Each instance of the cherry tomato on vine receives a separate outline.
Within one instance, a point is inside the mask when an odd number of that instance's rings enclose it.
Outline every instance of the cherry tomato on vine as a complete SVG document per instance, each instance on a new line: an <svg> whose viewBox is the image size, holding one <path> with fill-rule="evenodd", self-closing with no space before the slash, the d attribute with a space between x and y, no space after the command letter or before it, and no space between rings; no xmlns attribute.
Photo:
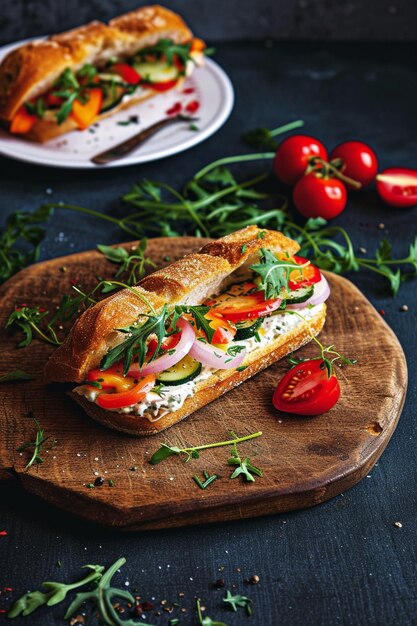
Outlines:
<svg viewBox="0 0 417 626"><path fill-rule="evenodd" d="M378 161L375 153L370 146L363 142L357 141L347 141L336 146L333 150L330 156L330 160L339 159L344 163L341 169L343 174L351 178L357 182L361 183L362 187L369 185L376 177L378 170ZM347 184L348 189L353 189L355 188Z"/></svg>
<svg viewBox="0 0 417 626"><path fill-rule="evenodd" d="M395 207L404 208L413 206L417 204L417 171L406 168L389 168L377 175L376 189L379 195L386 203Z"/></svg>
<svg viewBox="0 0 417 626"><path fill-rule="evenodd" d="M296 184L293 191L293 200L296 207L301 214L307 218L314 218L321 217L327 220L335 217L343 211L346 205L347 199L347 193L345 185L339 179L317 176L313 171L300 179Z"/></svg>
<svg viewBox="0 0 417 626"><path fill-rule="evenodd" d="M287 372L279 382L273 397L273 406L280 411L301 415L319 415L328 411L336 404L340 396L340 389L337 377L333 374L329 375L324 363L321 359L303 361Z"/></svg>
<svg viewBox="0 0 417 626"><path fill-rule="evenodd" d="M293 135L284 140L278 147L275 156L273 165L275 174L280 181L288 185L294 185L304 174L312 157L319 157L327 162L328 155L327 151L323 144L313 137L302 135Z"/></svg>

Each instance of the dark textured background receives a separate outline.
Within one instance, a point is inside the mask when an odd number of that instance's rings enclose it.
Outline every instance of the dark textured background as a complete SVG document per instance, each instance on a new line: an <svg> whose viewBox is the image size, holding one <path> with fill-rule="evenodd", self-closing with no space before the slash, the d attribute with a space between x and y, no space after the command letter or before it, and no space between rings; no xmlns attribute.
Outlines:
<svg viewBox="0 0 417 626"><path fill-rule="evenodd" d="M9 607L11 599L49 579L76 579L83 563L110 563L123 554L129 560L117 582L122 585L127 579L148 600L175 602L178 592L186 592L181 604L189 610L179 625L194 626L197 622L192 611L196 595L203 599L208 614L233 626L405 626L417 624L416 541L417 474L415 409L417 398L415 374L417 290L415 281L405 284L396 298L391 298L383 282L373 276L356 274L350 277L374 303L397 334L405 350L411 373L409 394L397 431L378 464L359 485L329 502L308 510L260 519L184 529L127 535L88 525L33 498L12 483L0 486L0 530L6 529L9 535L0 538L0 589L10 585L14 591L0 596L0 609ZM220 132L190 151L156 163L113 170L88 172L50 170L0 159L1 219L14 210L34 208L51 198L106 211L117 207L122 193L141 177L154 178L179 186L204 164L221 156L247 151L238 137L243 130L262 125L273 127L300 117L306 121L305 132L320 137L329 148L348 137L369 141L378 153L381 166L400 165L417 167L415 123L417 106L417 66L413 44L337 44L322 41L318 43L278 43L271 49L260 43L219 43L216 60L226 69L236 88L236 105L231 117ZM380 239L388 235L398 256L406 256L409 241L416 232L416 209L398 210L383 206L372 189L351 196L347 210L335 221L349 231L357 249L363 245L371 254ZM4 2L9 22L0 32L3 41L52 30L60 24L75 24L94 15L106 17L133 3L88 2L42 3L50 8L37 18L38 2ZM41 257L45 259L93 247L97 242L114 243L123 240L119 230L75 214L58 213L51 222ZM183 3L198 32L217 40L229 34L236 38L270 33L275 24L264 23L262 32L254 30L255 1L235 15L234 3L225 3L225 21L205 3ZM385 20L388 3L366 3L380 8L381 17L364 10L362 19L352 14L358 36L411 37L411 19L401 31L393 27L405 12L406 2L395 3L399 11ZM253 618L221 610L222 591L211 590L210 583L221 577L254 600ZM275 20L280 37L296 33L293 16L302 9L286 2L286 11L271 2L267 5L281 16ZM59 606L10 623L21 626L62 624L63 607ZM318 31L317 10L297 32L299 36L321 37L329 31ZM315 3L332 26L331 7L347 8L348 3ZM166 626L169 618L150 615L143 621ZM256 573L261 577L258 586L246 585L243 580ZM350 36L349 29L340 22L332 33ZM260 165L246 166L245 173L258 172ZM381 19L381 29L373 31L376 19ZM409 305L409 312L399 312L402 304ZM259 15L267 14L257 3Z"/></svg>
<svg viewBox="0 0 417 626"><path fill-rule="evenodd" d="M225 0L168 0L162 3L185 16L192 27L202 36L210 40L258 39L264 37L281 39L312 40L330 39L335 40L379 40L416 41L417 3L412 0ZM141 3L134 0L0 0L0 31L3 38L8 41L64 30L84 23L92 19L107 20L123 12L134 9Z"/></svg>

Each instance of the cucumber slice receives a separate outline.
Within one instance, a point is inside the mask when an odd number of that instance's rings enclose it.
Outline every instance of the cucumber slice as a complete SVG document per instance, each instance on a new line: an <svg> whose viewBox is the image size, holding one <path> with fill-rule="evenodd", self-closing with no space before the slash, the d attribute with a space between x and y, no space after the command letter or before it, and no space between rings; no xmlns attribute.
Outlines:
<svg viewBox="0 0 417 626"><path fill-rule="evenodd" d="M101 112L105 112L115 107L120 103L124 96L126 92L125 88L117 85L113 86L114 87L108 86L107 93L104 98L102 103Z"/></svg>
<svg viewBox="0 0 417 626"><path fill-rule="evenodd" d="M248 339L254 336L258 332L261 327L264 318L260 317L253 322L252 320L248 320L248 322L244 322L243 325L239 324L237 331L232 341L239 341Z"/></svg>
<svg viewBox="0 0 417 626"><path fill-rule="evenodd" d="M179 73L178 68L174 65L170 65L165 61L155 61L153 62L140 62L133 65L134 68L139 74L143 80L153 83L157 83L175 80L177 80Z"/></svg>
<svg viewBox="0 0 417 626"><path fill-rule="evenodd" d="M296 304L304 302L312 296L314 292L314 285L306 287L300 287L299 289L292 291L285 295L285 302L288 304Z"/></svg>
<svg viewBox="0 0 417 626"><path fill-rule="evenodd" d="M169 386L174 386L184 384L196 378L200 373L202 368L201 364L190 356L186 355L183 359L173 366L157 375L156 382Z"/></svg>

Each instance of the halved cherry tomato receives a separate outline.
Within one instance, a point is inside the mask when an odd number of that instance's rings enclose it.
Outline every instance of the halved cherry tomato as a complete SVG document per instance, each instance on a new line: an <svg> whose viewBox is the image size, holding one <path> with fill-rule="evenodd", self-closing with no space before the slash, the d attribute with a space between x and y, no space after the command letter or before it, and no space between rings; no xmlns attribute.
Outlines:
<svg viewBox="0 0 417 626"><path fill-rule="evenodd" d="M99 406L105 409L118 409L133 405L141 401L146 395L155 385L155 374L146 376L130 389L126 391L111 393L106 393L104 392L99 394L96 401Z"/></svg>
<svg viewBox="0 0 417 626"><path fill-rule="evenodd" d="M282 299L274 299L264 300L264 292L256 292L251 294L233 297L217 307L215 311L219 313L228 320L233 323L264 316L279 308Z"/></svg>
<svg viewBox="0 0 417 626"><path fill-rule="evenodd" d="M378 161L375 152L366 143L358 141L347 141L335 147L330 156L330 160L339 159L343 162L342 173L360 183L364 187L368 185L374 180L378 170ZM353 190L355 188L346 183L348 188Z"/></svg>
<svg viewBox="0 0 417 626"><path fill-rule="evenodd" d="M321 358L300 363L288 371L280 381L273 396L273 406L280 411L302 415L319 415L328 411L336 404L340 396L340 389L338 380L333 373L330 377Z"/></svg>
<svg viewBox="0 0 417 626"><path fill-rule="evenodd" d="M103 98L103 91L97 87L86 91L86 95L89 99L84 103L76 99L73 104L71 116L76 123L79 129L83 130L92 124L98 115L101 109Z"/></svg>
<svg viewBox="0 0 417 626"><path fill-rule="evenodd" d="M102 389L115 389L117 392L126 391L132 388L134 384L134 379L122 376L122 372L118 373L110 370L102 371L99 369L94 369L87 373L87 382L99 382Z"/></svg>
<svg viewBox="0 0 417 626"><path fill-rule="evenodd" d="M207 313L205 314L205 318L210 320L209 324L211 328L215 330L214 334L211 340L211 344L218 344L223 345L231 342L237 331L218 311L217 309L212 309Z"/></svg>
<svg viewBox="0 0 417 626"><path fill-rule="evenodd" d="M178 80L169 80L171 81L166 81L154 83L143 83L143 87L148 87L156 91L162 92L171 89L176 86Z"/></svg>
<svg viewBox="0 0 417 626"><path fill-rule="evenodd" d="M180 340L181 336L181 331L168 337L160 346L162 350L167 351L172 349L176 347L176 346ZM146 357L149 361L154 355L158 345L158 341L155 339L151 339L148 343Z"/></svg>
<svg viewBox="0 0 417 626"><path fill-rule="evenodd" d="M321 279L321 274L319 269L311 263L309 264L299 270L295 269L290 273L288 285L290 290L295 290L302 287L307 287L319 282ZM295 262L300 265L308 264L308 260L299 256L293 256L290 260Z"/></svg>
<svg viewBox="0 0 417 626"><path fill-rule="evenodd" d="M113 70L121 76L126 83L133 85L137 85L141 80L141 76L131 65L123 63L117 63L112 66Z"/></svg>
<svg viewBox="0 0 417 626"><path fill-rule="evenodd" d="M24 134L28 133L36 122L36 115L29 114L25 106L23 104L17 112L12 121L9 129L11 133L16 134Z"/></svg>
<svg viewBox="0 0 417 626"><path fill-rule="evenodd" d="M335 178L321 177L317 176L313 171L299 179L293 190L293 200L295 205L298 210L304 217L311 218L321 217L327 220L335 217L344 210L347 202L347 193L345 185L339 180Z"/></svg>
<svg viewBox="0 0 417 626"><path fill-rule="evenodd" d="M304 174L309 164L310 160L314 157L320 157L326 161L328 157L326 149L322 143L313 137L302 135L293 135L284 140L278 147L275 156L273 165L275 174L279 180L288 185L294 185Z"/></svg>
<svg viewBox="0 0 417 626"><path fill-rule="evenodd" d="M377 191L382 200L388 204L395 207L404 208L413 206L417 204L417 171L409 168L388 168L376 176L376 185Z"/></svg>

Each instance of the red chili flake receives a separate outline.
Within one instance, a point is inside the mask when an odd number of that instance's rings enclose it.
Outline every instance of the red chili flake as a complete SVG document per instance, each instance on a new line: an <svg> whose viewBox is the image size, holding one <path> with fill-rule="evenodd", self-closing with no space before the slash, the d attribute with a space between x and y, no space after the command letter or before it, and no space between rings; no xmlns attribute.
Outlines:
<svg viewBox="0 0 417 626"><path fill-rule="evenodd" d="M11 587L5 587L4 590L5 592L9 592L13 591L13 588Z"/></svg>
<svg viewBox="0 0 417 626"><path fill-rule="evenodd" d="M192 113L194 113L199 109L200 105L199 101L195 100L193 100L188 103L185 108L186 108L187 112Z"/></svg>
<svg viewBox="0 0 417 626"><path fill-rule="evenodd" d="M43 307L40 307L39 310L40 313L44 312L47 310Z"/></svg>
<svg viewBox="0 0 417 626"><path fill-rule="evenodd" d="M183 93L186 94L190 94L195 92L195 89L193 87L190 87L183 89Z"/></svg>
<svg viewBox="0 0 417 626"><path fill-rule="evenodd" d="M385 316L385 310L381 309L379 309L378 312L379 312L381 316Z"/></svg>
<svg viewBox="0 0 417 626"><path fill-rule="evenodd" d="M0 536L7 536L8 534L9 533L5 530L1 530L3 531L0 531Z"/></svg>
<svg viewBox="0 0 417 626"><path fill-rule="evenodd" d="M7 610L5 609L0 609L0 613L3 614L7 613Z"/></svg>
<svg viewBox="0 0 417 626"><path fill-rule="evenodd" d="M166 114L169 115L174 115L180 113L182 109L182 104L179 102L177 102L170 108L166 111Z"/></svg>

